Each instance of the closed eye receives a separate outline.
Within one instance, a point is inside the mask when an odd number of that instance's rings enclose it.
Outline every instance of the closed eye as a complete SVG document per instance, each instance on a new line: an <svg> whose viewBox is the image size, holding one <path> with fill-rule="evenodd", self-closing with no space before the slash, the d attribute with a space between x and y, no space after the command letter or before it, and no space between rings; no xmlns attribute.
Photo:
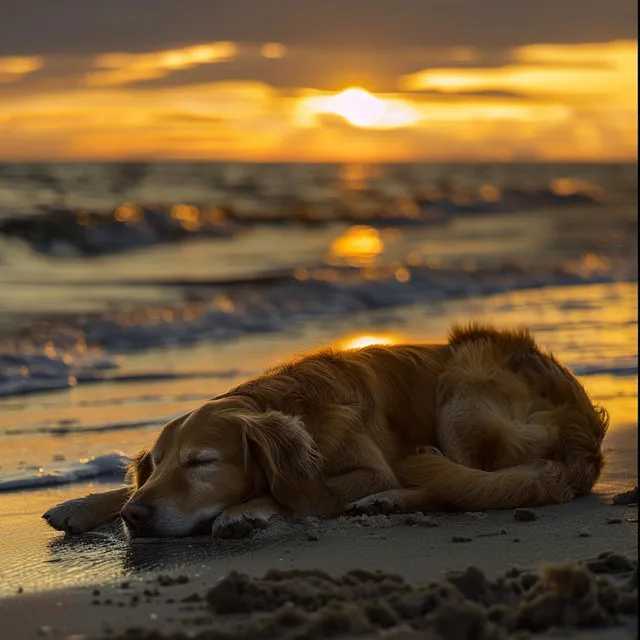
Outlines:
<svg viewBox="0 0 640 640"><path fill-rule="evenodd" d="M187 456L184 465L189 468L205 467L214 465L218 462L218 458L215 453L206 451L196 452Z"/></svg>

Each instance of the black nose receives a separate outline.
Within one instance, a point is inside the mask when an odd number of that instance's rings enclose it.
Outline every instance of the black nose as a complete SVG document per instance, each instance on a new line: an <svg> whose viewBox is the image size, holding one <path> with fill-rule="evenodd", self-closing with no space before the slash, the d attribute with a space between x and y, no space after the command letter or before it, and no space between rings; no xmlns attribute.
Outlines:
<svg viewBox="0 0 640 640"><path fill-rule="evenodd" d="M134 533L139 531L150 518L153 510L149 504L139 501L129 501L122 509L120 514L128 527Z"/></svg>

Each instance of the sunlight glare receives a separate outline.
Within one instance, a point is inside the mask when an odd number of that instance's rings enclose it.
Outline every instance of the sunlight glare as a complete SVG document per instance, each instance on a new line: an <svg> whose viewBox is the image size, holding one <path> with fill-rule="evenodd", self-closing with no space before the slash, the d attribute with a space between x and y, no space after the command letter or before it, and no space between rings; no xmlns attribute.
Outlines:
<svg viewBox="0 0 640 640"><path fill-rule="evenodd" d="M383 101L375 97L363 89L357 88L350 88L329 99L327 103L327 110L341 116L356 126L364 127L373 125L380 120L385 111L385 105Z"/></svg>
<svg viewBox="0 0 640 640"><path fill-rule="evenodd" d="M352 266L373 266L377 257L384 251L384 243L378 231L370 226L362 225L354 225L333 241L326 259L329 264L343 261Z"/></svg>
<svg viewBox="0 0 640 640"><path fill-rule="evenodd" d="M355 127L362 128L401 128L415 123L420 118L416 109L405 100L376 97L364 89L356 87L352 87L333 95L327 96L313 96L303 99L298 106L297 120L299 126L312 126L318 114L331 114L339 116Z"/></svg>
<svg viewBox="0 0 640 640"><path fill-rule="evenodd" d="M358 349L374 345L389 345L396 344L397 340L392 336L387 334L383 335L361 334L343 338L339 343L339 347L346 350L351 349Z"/></svg>

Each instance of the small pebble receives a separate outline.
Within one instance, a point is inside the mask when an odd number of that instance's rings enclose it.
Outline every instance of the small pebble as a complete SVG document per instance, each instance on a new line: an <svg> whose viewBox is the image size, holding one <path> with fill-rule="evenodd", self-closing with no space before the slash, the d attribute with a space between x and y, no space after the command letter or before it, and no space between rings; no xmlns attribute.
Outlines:
<svg viewBox="0 0 640 640"><path fill-rule="evenodd" d="M38 633L41 635L50 635L53 633L53 629L51 626L45 625L38 628Z"/></svg>
<svg viewBox="0 0 640 640"><path fill-rule="evenodd" d="M578 535L581 537L590 537L592 536L591 532L587 529L580 530Z"/></svg>
<svg viewBox="0 0 640 640"><path fill-rule="evenodd" d="M538 519L536 512L530 509L519 508L513 511L513 519L517 521L524 522L534 521Z"/></svg>
<svg viewBox="0 0 640 640"><path fill-rule="evenodd" d="M309 535L308 533L307 539L308 541L312 541L314 542L319 541L319 537L317 534L311 533Z"/></svg>
<svg viewBox="0 0 640 640"><path fill-rule="evenodd" d="M453 536L452 538L452 542L457 543L463 543L470 542L473 540L472 539L468 537L458 536Z"/></svg>
<svg viewBox="0 0 640 640"><path fill-rule="evenodd" d="M610 525L623 523L622 522L622 520L618 518L611 518L606 521L606 524Z"/></svg>

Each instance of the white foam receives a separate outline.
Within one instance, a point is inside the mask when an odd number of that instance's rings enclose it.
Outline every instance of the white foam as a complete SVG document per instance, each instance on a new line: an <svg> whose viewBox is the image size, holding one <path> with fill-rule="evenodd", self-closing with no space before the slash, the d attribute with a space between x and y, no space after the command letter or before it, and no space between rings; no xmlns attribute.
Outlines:
<svg viewBox="0 0 640 640"><path fill-rule="evenodd" d="M85 481L100 477L112 476L115 480L124 478L125 469L130 460L127 456L119 452L114 452L70 464L56 469L35 473L28 472L12 474L0 477L0 492L49 487Z"/></svg>

